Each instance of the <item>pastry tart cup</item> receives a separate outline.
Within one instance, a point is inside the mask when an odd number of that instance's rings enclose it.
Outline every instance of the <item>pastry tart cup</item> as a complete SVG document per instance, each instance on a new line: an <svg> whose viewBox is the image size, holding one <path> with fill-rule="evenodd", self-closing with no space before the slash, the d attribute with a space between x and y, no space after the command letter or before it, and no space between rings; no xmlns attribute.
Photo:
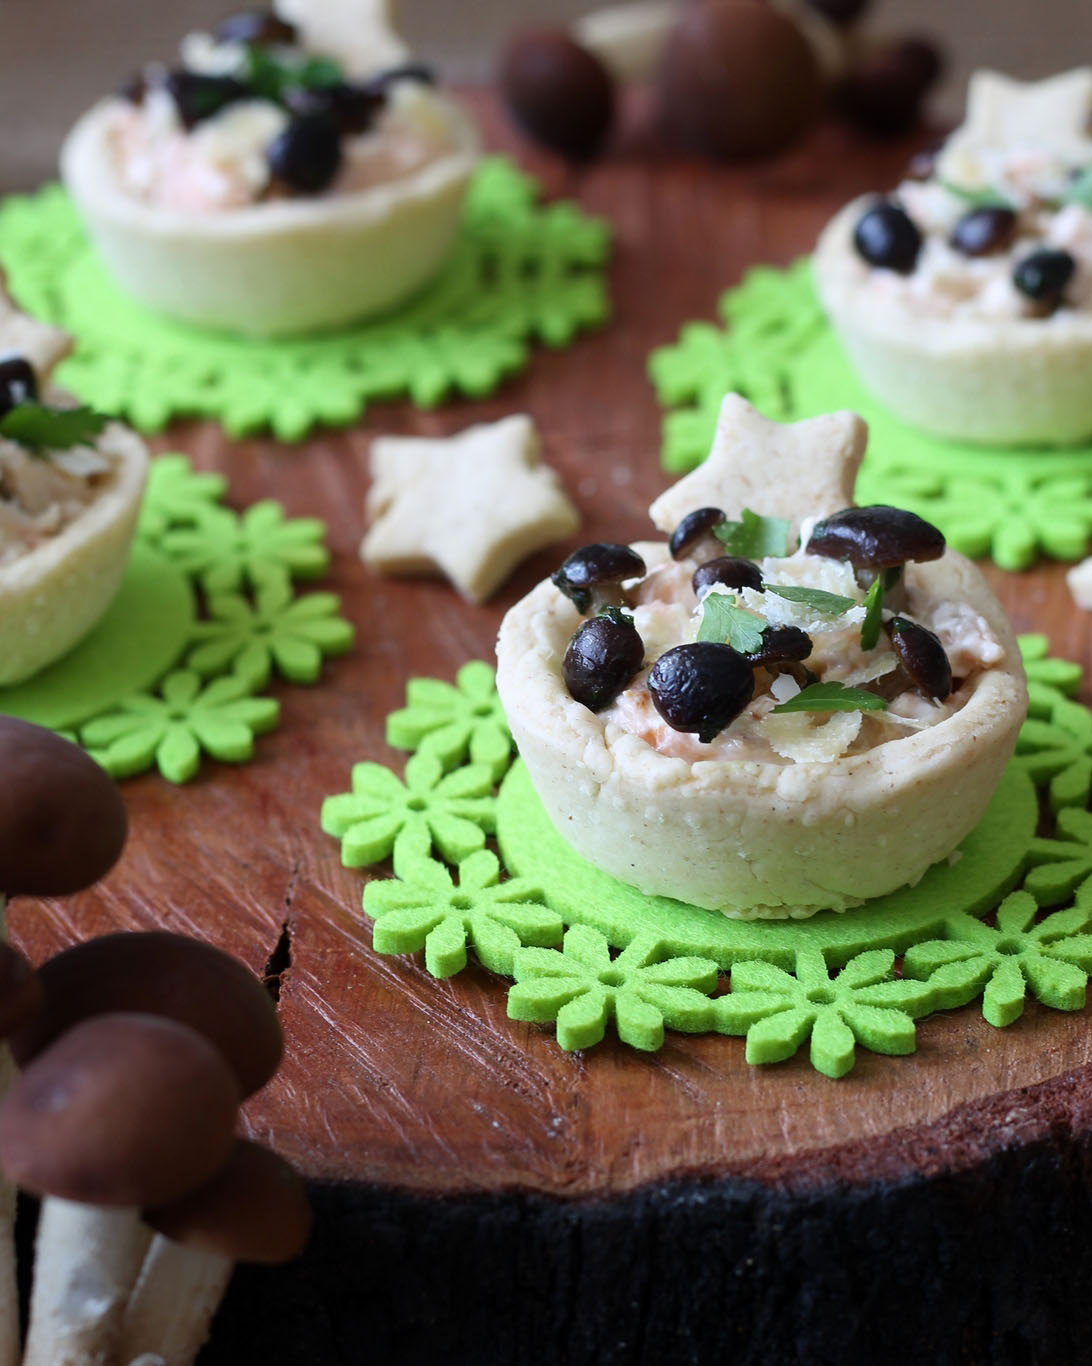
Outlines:
<svg viewBox="0 0 1092 1366"><path fill-rule="evenodd" d="M1092 314L1063 309L1048 318L978 319L927 317L862 285L862 263L852 243L856 222L874 200L866 196L847 205L823 230L812 260L820 300L864 386L899 419L932 435L972 443L1015 446L1076 444L1092 437Z"/></svg>
<svg viewBox="0 0 1092 1366"><path fill-rule="evenodd" d="M960 711L930 727L830 762L695 761L669 756L571 699L560 669L567 643L583 618L551 582L544 581L507 614L499 635L497 683L518 749L551 821L566 840L595 866L644 891L739 916L805 916L825 908L841 910L919 879L932 864L947 857L980 820L1013 750L1028 701L1022 663L1012 628L984 579L970 562L950 549L937 561L906 566L907 584L917 611L934 601L964 601L983 616L1004 651L1004 661L963 685L970 693ZM671 508L670 525L686 510L712 502L736 518L742 510L730 453L719 471L702 467L661 499ZM770 458L771 499L784 500L790 466ZM801 512L829 513L849 502L836 488ZM650 569L667 559L666 546L638 545ZM759 490L751 488L745 505L764 512ZM753 452L741 446L749 470Z"/></svg>
<svg viewBox="0 0 1092 1366"><path fill-rule="evenodd" d="M72 129L61 152L61 174L107 266L124 288L142 303L189 323L270 339L333 329L393 308L426 283L444 264L456 239L464 194L477 159L478 139L472 122L454 104L449 109L457 148L413 175L353 193L276 201L209 214L187 214L141 203L120 188L108 148L107 130L114 99L96 104Z"/></svg>
<svg viewBox="0 0 1092 1366"><path fill-rule="evenodd" d="M123 577L143 495L148 459L145 444L128 429L112 422L96 442L98 449L116 458L115 473L77 517L54 536L0 569L0 686L24 681L66 653L97 624L115 597Z"/></svg>

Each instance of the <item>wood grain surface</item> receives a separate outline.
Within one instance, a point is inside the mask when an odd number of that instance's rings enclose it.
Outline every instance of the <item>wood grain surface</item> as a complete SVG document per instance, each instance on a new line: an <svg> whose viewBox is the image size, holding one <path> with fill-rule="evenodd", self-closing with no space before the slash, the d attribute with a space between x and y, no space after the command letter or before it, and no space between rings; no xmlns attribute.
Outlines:
<svg viewBox="0 0 1092 1366"><path fill-rule="evenodd" d="M711 317L718 294L755 262L787 263L809 248L826 217L853 194L892 183L909 148L855 143L828 129L782 160L749 167L719 168L662 156L636 136L601 163L577 174L516 144L490 108L479 101L495 145L516 149L553 195L568 194L615 224L614 323L563 353L538 352L529 371L488 402L454 404L436 413L377 406L351 432L319 435L296 449L266 441L228 442L214 425L179 424L156 447L189 451L199 466L224 470L236 505L275 495L292 514L325 517L334 558L331 579L359 633L356 653L328 665L321 687L281 689L282 724L258 743L256 762L236 770L209 762L196 783L176 789L155 775L125 783L132 829L124 860L103 884L69 901L12 904L12 936L37 960L78 939L120 928L162 927L210 939L260 971L278 971L287 1053L280 1075L246 1109L247 1128L318 1178L350 1178L427 1193L522 1188L561 1195L616 1192L697 1170L760 1176L843 1151L863 1152L888 1135L945 1121L955 1154L963 1131L949 1113L1092 1066L1090 1016L1030 1008L1014 1027L995 1031L971 1009L922 1022L915 1057L891 1060L860 1051L852 1076L835 1084L813 1072L804 1055L771 1069L748 1067L740 1040L670 1036L661 1054L646 1058L609 1042L585 1055L562 1054L548 1032L506 1020L504 985L479 969L437 983L413 959L377 957L360 906L361 874L340 868L337 843L321 834L317 818L323 796L345 790L353 761L403 762L385 746L383 723L414 673L450 677L465 659L490 657L501 614L578 543L647 536L646 505L666 485L657 460L660 415L644 370L649 349L673 338L684 319ZM543 433L547 459L560 470L586 519L579 539L528 561L491 604L470 608L442 583L384 582L358 561L369 440L378 432L443 434L515 411L531 412ZM1071 606L1060 565L1045 565L1017 576L986 570L1019 630L1047 631L1056 653L1092 664L1089 618ZM995 1129L1012 1109L990 1110Z"/></svg>

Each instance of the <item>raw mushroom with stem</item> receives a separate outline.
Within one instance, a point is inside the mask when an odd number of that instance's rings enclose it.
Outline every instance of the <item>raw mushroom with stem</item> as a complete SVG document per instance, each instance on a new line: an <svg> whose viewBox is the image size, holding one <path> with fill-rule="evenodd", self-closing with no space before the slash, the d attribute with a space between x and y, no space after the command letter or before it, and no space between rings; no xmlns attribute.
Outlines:
<svg viewBox="0 0 1092 1366"><path fill-rule="evenodd" d="M126 1366L139 1362L161 1366L191 1366L208 1333L237 1261L276 1263L290 1260L303 1250L313 1221L302 1180L284 1160L258 1144L240 1138L224 1168L201 1187L173 1203L145 1211L145 1220L157 1231L127 1311L120 1360Z"/></svg>
<svg viewBox="0 0 1092 1366"><path fill-rule="evenodd" d="M0 770L5 776L0 788L0 944L5 944L0 977L3 1000L1 1041L25 1022L34 993L33 979L22 974L6 947L6 900L11 895L63 896L85 888L104 876L120 855L127 833L126 812L117 786L85 752L50 731L15 718L0 715ZM13 1228L15 1208L15 1187L0 1173L0 1366L14 1366L19 1357ZM14 1066L8 1044L0 1042L0 1096L14 1078Z"/></svg>
<svg viewBox="0 0 1092 1366"><path fill-rule="evenodd" d="M18 1078L0 1105L0 1160L18 1185L44 1197L39 1224L30 1323L23 1366L89 1366L114 1359L127 1299L149 1242L140 1209L173 1200L203 1183L224 1164L231 1152L239 1098L237 1079L218 1051L196 1031L174 1021L146 1014L103 1015L79 1024L38 1057Z"/></svg>
<svg viewBox="0 0 1092 1366"><path fill-rule="evenodd" d="M108 1013L131 1012L165 1017L198 1032L218 1051L233 1074L242 1098L259 1089L273 1076L281 1059L283 1042L275 1005L259 979L237 960L200 940L160 931L115 933L73 946L43 964L39 972L43 995L41 1007L29 1024L13 1036L12 1049L20 1065L26 1065L83 1022ZM149 1235L145 1233L127 1283L118 1289L123 1302L135 1280ZM36 1290L35 1304L43 1314L53 1314Z"/></svg>
<svg viewBox="0 0 1092 1366"><path fill-rule="evenodd" d="M164 1016L195 1029L217 1048L235 1074L241 1095L246 1097L266 1083L277 1071L284 1044L274 1002L258 978L237 959L199 940L162 931L113 933L73 946L42 964L39 971L43 994L41 1010L11 1041L16 1060L23 1066L79 1022L104 1013L133 1012Z"/></svg>

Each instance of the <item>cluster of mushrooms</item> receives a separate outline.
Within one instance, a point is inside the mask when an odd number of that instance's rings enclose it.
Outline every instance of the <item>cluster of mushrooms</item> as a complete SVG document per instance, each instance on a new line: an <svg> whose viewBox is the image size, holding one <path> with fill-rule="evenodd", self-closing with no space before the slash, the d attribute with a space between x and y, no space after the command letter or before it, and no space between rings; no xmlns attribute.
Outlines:
<svg viewBox="0 0 1092 1366"><path fill-rule="evenodd" d="M884 199L867 209L856 224L853 240L858 255L871 266L909 276L915 270L924 240L922 231L902 205L893 199ZM1028 316L1047 317L1065 304L1065 293L1076 272L1076 260L1067 250L1040 246L1023 255L1012 268L1012 285L1027 302ZM955 223L948 245L967 258L981 258L1010 250L1022 230L1018 211L1006 205L983 205L972 208Z"/></svg>
<svg viewBox="0 0 1092 1366"><path fill-rule="evenodd" d="M308 1238L311 1216L303 1184L292 1168L270 1150L235 1136L240 1101L270 1080L279 1065L283 1043L274 1003L260 981L235 959L198 941L162 932L113 934L69 948L34 971L22 955L0 939L0 1073L7 1086L0 1103L0 1366L190 1366L204 1341L236 1260L275 1262L295 1257ZM0 755L8 781L0 788L0 882L7 894L66 895L93 884L115 863L125 841L126 816L117 788L94 762L73 744L27 723L0 716ZM13 1234L16 1187L41 1197L28 1334L21 1348Z"/></svg>
<svg viewBox="0 0 1092 1366"><path fill-rule="evenodd" d="M188 131L240 101L270 99L286 108L291 120L265 151L274 183L282 193L310 195L320 193L332 184L343 164L342 139L367 133L386 104L389 88L395 81L409 79L432 84L435 78L429 67L414 63L383 71L362 82L347 82L327 59L308 62L298 47L299 33L292 23L265 9L237 13L224 20L212 34L217 44L237 46L259 57L250 56L251 73L221 75L187 69L150 66L127 82L119 93L131 102L140 106L151 89L162 88L172 97L181 124ZM288 80L271 82L259 55L265 52L290 57ZM293 65L300 72L299 82L293 82L290 74Z"/></svg>
<svg viewBox="0 0 1092 1366"><path fill-rule="evenodd" d="M648 573L644 559L628 545L596 542L571 554L551 580L587 619L572 636L562 660L562 675L572 698L596 712L608 706L645 666L645 646L629 612L635 587ZM755 670L790 673L801 685L817 681L805 663L814 648L809 635L798 627L765 625L759 649L745 655L725 642L698 641L669 648L652 664L646 684L658 713L669 726L709 744L739 715L755 695ZM848 508L816 523L807 542L806 553L849 562L861 587L868 589L881 574L887 608L905 606L902 571L906 562L936 560L945 552L945 538L937 528L911 512L882 505ZM705 507L688 514L677 526L668 543L672 559L697 561L691 584L699 602L714 588L765 590L761 567L750 559L725 554L715 531L728 520L721 508ZM931 700L944 701L953 688L951 664L936 633L898 613L882 623L899 666L867 687L891 698L910 689Z"/></svg>

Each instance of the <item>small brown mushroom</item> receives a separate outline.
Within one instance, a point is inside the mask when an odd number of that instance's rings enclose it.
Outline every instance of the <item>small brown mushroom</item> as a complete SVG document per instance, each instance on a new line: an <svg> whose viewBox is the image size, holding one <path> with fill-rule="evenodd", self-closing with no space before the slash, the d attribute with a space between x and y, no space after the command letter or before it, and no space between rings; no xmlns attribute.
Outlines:
<svg viewBox="0 0 1092 1366"><path fill-rule="evenodd" d="M74 946L46 962L39 972L44 997L40 1011L10 1042L20 1065L30 1061L80 1021L108 1013L135 1012L173 1019L199 1032L219 1050L235 1073L241 1094L248 1095L266 1083L275 1072L282 1054L282 1036L275 1006L259 979L237 960L200 940L155 930L147 933L115 933Z"/></svg>
<svg viewBox="0 0 1092 1366"><path fill-rule="evenodd" d="M50 731L12 717L0 716L0 770L5 776L0 788L0 889L8 894L67 895L90 885L105 875L119 857L126 838L126 812L117 786L86 752Z"/></svg>
<svg viewBox="0 0 1092 1366"><path fill-rule="evenodd" d="M0 1103L0 1161L17 1184L45 1197L38 1231L30 1324L24 1366L56 1366L60 1362L110 1360L117 1343L126 1302L150 1239L140 1217L141 1207L173 1200L204 1182L224 1164L231 1151L239 1094L235 1077L218 1051L199 1033L174 1021L144 1014L103 1015L77 1025L31 1064Z"/></svg>
<svg viewBox="0 0 1092 1366"><path fill-rule="evenodd" d="M121 1360L130 1363L145 1354L170 1366L189 1366L207 1337L211 1321L227 1287L236 1261L275 1263L290 1260L302 1251L310 1232L312 1218L303 1182L292 1168L275 1153L248 1140L237 1140L229 1161L209 1182L174 1203L145 1211L145 1220L157 1231L126 1313Z"/></svg>

